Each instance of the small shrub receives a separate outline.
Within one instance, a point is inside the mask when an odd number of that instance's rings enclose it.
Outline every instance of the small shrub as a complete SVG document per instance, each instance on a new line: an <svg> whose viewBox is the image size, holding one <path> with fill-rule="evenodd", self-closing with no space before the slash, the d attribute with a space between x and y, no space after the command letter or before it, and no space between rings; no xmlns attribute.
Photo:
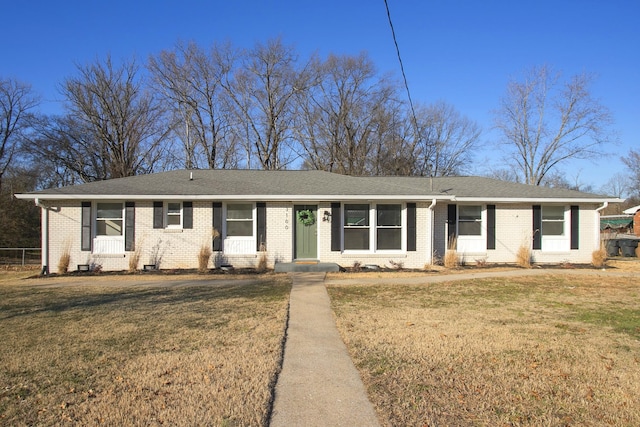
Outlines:
<svg viewBox="0 0 640 427"><path fill-rule="evenodd" d="M353 271L360 271L362 267L362 266L361 262L357 261L354 261L352 267Z"/></svg>
<svg viewBox="0 0 640 427"><path fill-rule="evenodd" d="M516 264L521 267L526 268L531 268L532 264L531 263L531 251L528 245L523 244L519 248L516 254Z"/></svg>
<svg viewBox="0 0 640 427"><path fill-rule="evenodd" d="M198 256L198 272L206 272L208 268L209 261L212 254L212 250L208 244L203 244L200 249Z"/></svg>
<svg viewBox="0 0 640 427"><path fill-rule="evenodd" d="M570 260L565 259L560 263L560 267L564 269L572 269L576 267L569 261Z"/></svg>
<svg viewBox="0 0 640 427"><path fill-rule="evenodd" d="M475 261L476 267L481 268L483 268L487 266L487 262L486 258L477 258L479 259L475 259Z"/></svg>
<svg viewBox="0 0 640 427"><path fill-rule="evenodd" d="M592 262L591 260L592 265L596 268L606 268L607 254L606 248L604 244L601 244L599 249L592 252Z"/></svg>
<svg viewBox="0 0 640 427"><path fill-rule="evenodd" d="M391 266L394 270L402 270L404 267L404 263L401 261L397 261L389 260L389 262Z"/></svg>

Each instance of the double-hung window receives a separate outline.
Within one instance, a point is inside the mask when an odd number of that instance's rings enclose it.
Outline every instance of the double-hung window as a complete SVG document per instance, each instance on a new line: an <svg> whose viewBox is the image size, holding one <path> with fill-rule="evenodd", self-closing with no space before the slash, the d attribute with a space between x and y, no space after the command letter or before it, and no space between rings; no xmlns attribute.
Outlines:
<svg viewBox="0 0 640 427"><path fill-rule="evenodd" d="M166 218L166 222L167 228L178 228L182 227L182 204L179 202L168 202L167 205Z"/></svg>
<svg viewBox="0 0 640 427"><path fill-rule="evenodd" d="M564 236L565 206L542 206L542 231L541 229L542 236Z"/></svg>
<svg viewBox="0 0 640 427"><path fill-rule="evenodd" d="M448 214L452 216L449 219L453 225L455 232L456 249L461 253L472 253L481 254L486 252L487 248L486 231L486 227L483 223L486 219L483 205L449 205L455 208L450 210ZM454 244L450 240L449 245Z"/></svg>
<svg viewBox="0 0 640 427"><path fill-rule="evenodd" d="M122 236L123 232L123 210L122 203L97 203L96 220L96 236Z"/></svg>
<svg viewBox="0 0 640 427"><path fill-rule="evenodd" d="M402 208L400 204L378 204L376 207L376 250L402 250Z"/></svg>
<svg viewBox="0 0 640 427"><path fill-rule="evenodd" d="M95 237L93 240L93 253L100 254L119 254L124 253L124 214L123 203L117 202L100 202L95 204Z"/></svg>
<svg viewBox="0 0 640 427"><path fill-rule="evenodd" d="M227 204L226 231L226 237L252 237L254 228L253 225L253 204Z"/></svg>
<svg viewBox="0 0 640 427"><path fill-rule="evenodd" d="M345 204L344 209L344 250L369 250L370 246L370 233L369 204Z"/></svg>
<svg viewBox="0 0 640 427"><path fill-rule="evenodd" d="M240 254L248 254L255 253L256 249L255 227L254 214L255 216L254 204L250 203L230 203L226 205L226 211L224 231L224 242L223 246L225 254L233 255Z"/></svg>
<svg viewBox="0 0 640 427"><path fill-rule="evenodd" d="M372 206L368 204L344 204L344 223L343 234L344 250L351 251L398 251L403 249L403 208L401 204L377 204Z"/></svg>
<svg viewBox="0 0 640 427"><path fill-rule="evenodd" d="M458 236L480 236L482 233L482 207L478 205L458 205Z"/></svg>

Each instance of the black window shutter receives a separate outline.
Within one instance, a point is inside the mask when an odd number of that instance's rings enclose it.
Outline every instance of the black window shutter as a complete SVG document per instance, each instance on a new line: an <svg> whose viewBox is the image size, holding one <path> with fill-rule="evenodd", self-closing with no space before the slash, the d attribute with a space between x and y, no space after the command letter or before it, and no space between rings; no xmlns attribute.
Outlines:
<svg viewBox="0 0 640 427"><path fill-rule="evenodd" d="M213 227L217 232L217 237L214 236L213 243L213 251L221 251L222 249L222 202L213 202L212 206L213 210Z"/></svg>
<svg viewBox="0 0 640 427"><path fill-rule="evenodd" d="M340 203L335 203L331 203L331 251L341 251L341 207Z"/></svg>
<svg viewBox="0 0 640 427"><path fill-rule="evenodd" d="M186 229L192 229L193 227L193 206L191 201L187 201L183 202L183 228Z"/></svg>
<svg viewBox="0 0 640 427"><path fill-rule="evenodd" d="M571 212L571 250L575 250L579 249L579 206L570 206Z"/></svg>
<svg viewBox="0 0 640 427"><path fill-rule="evenodd" d="M541 250L542 234L542 226L541 205L533 205L533 250Z"/></svg>
<svg viewBox="0 0 640 427"><path fill-rule="evenodd" d="M457 208L456 204L449 204L448 207L447 223L448 225L448 248L452 245L457 235L457 228L456 230L457 222Z"/></svg>
<svg viewBox="0 0 640 427"><path fill-rule="evenodd" d="M92 231L91 227L92 221L91 202L81 202L81 251L92 251Z"/></svg>
<svg viewBox="0 0 640 427"><path fill-rule="evenodd" d="M488 250L492 250L496 249L496 234L495 236L496 228L496 205L487 205L487 240L486 245Z"/></svg>
<svg viewBox="0 0 640 427"><path fill-rule="evenodd" d="M257 245L256 250L259 251L264 248L261 246L266 245L266 203L262 202L256 203L257 213Z"/></svg>
<svg viewBox="0 0 640 427"><path fill-rule="evenodd" d="M153 227L154 229L163 228L164 223L163 210L163 202L159 201L154 201L153 204Z"/></svg>
<svg viewBox="0 0 640 427"><path fill-rule="evenodd" d="M135 202L125 202L125 231L124 235L125 239L125 251L135 251Z"/></svg>
<svg viewBox="0 0 640 427"><path fill-rule="evenodd" d="M416 251L416 243L417 238L416 234L416 203L407 203L407 251Z"/></svg>

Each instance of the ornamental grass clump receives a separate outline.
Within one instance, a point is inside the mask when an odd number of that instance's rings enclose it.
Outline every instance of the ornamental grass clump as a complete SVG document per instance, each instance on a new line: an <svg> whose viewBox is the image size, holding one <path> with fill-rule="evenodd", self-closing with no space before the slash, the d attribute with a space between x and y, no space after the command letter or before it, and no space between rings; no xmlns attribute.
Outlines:
<svg viewBox="0 0 640 427"><path fill-rule="evenodd" d="M261 243L260 248L260 255L256 269L259 273L262 273L266 271L268 267L268 255L266 249L266 245Z"/></svg>
<svg viewBox="0 0 640 427"><path fill-rule="evenodd" d="M71 258L70 255L70 242L66 241L64 245L63 250L58 262L57 268L58 274L63 274L67 273L70 263Z"/></svg>
<svg viewBox="0 0 640 427"><path fill-rule="evenodd" d="M605 245L601 242L600 248L592 252L592 259L591 264L596 268L605 268L607 259L607 253Z"/></svg>
<svg viewBox="0 0 640 427"><path fill-rule="evenodd" d="M139 263L141 255L141 243L139 242L135 245L135 249L134 252L130 255L129 260L129 272L135 272L138 268Z"/></svg>
<svg viewBox="0 0 640 427"><path fill-rule="evenodd" d="M66 249L62 254L59 259L57 268L58 270L58 274L64 274L68 272L68 270L70 263L70 254L68 249Z"/></svg>
<svg viewBox="0 0 640 427"><path fill-rule="evenodd" d="M451 269L460 267L460 260L456 249L457 245L457 240L455 237L449 244L449 248L445 253L443 261L445 267Z"/></svg>
<svg viewBox="0 0 640 427"><path fill-rule="evenodd" d="M203 244L200 248L198 255L198 271L202 273L206 272L208 269L209 261L212 254L212 250L208 244Z"/></svg>
<svg viewBox="0 0 640 427"><path fill-rule="evenodd" d="M522 244L519 248L516 254L516 264L521 267L526 268L531 268L532 264L531 263L531 251L528 245Z"/></svg>

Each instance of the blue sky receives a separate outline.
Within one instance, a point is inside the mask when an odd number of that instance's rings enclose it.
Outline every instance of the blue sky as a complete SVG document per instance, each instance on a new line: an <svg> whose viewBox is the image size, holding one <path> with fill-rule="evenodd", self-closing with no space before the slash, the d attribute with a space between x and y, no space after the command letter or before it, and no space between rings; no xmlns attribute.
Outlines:
<svg viewBox="0 0 640 427"><path fill-rule="evenodd" d="M613 113L621 144L606 149L612 154L592 162L573 162L566 169L567 178L597 187L625 168L618 158L631 148L638 149L640 139L640 3L636 0L539 0L535 1L449 0L388 0L413 101L426 104L442 99L484 127L486 148L477 153L479 165L496 159L489 142L497 137L491 131L491 110L496 108L510 78L535 65L548 64L568 75L584 72L595 73L598 77L591 90ZM135 56L141 63L151 54L173 47L178 40L193 40L204 46L216 41L231 41L234 45L245 47L277 37L294 46L303 58L313 53L357 54L365 50L382 72L390 71L400 78L400 71L383 0L262 1L254 0L197 1L131 0L94 1L90 0L43 1L3 1L3 26L4 40L0 62L0 76L17 78L30 85L45 98L40 110L46 113L60 113L58 86L64 79L75 74L77 64L86 64L111 54L114 60Z"/></svg>

